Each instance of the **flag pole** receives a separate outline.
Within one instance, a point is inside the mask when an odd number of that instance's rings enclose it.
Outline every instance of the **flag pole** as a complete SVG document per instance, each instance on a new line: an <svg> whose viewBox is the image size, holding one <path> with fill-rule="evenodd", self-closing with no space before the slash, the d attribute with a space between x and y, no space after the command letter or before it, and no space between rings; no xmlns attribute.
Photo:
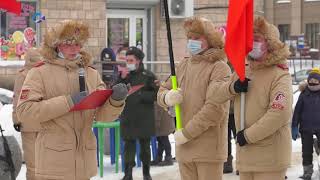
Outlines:
<svg viewBox="0 0 320 180"><path fill-rule="evenodd" d="M171 74L172 88L173 90L177 90L178 88L177 80L176 76L174 60L172 42L171 31L169 14L168 5L168 0L163 0L165 13L166 26L167 30L167 36L169 52L170 62ZM182 129L181 116L181 109L179 104L177 105L175 105L176 121L176 128L177 130Z"/></svg>
<svg viewBox="0 0 320 180"><path fill-rule="evenodd" d="M242 92L241 92L240 107L240 130L246 129L245 128L245 105L246 93Z"/></svg>

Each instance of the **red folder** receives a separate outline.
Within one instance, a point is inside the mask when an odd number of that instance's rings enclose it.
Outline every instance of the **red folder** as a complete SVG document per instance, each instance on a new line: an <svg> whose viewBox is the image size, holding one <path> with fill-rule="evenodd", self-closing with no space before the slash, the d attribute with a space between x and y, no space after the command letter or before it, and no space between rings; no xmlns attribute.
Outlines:
<svg viewBox="0 0 320 180"><path fill-rule="evenodd" d="M113 91L110 89L106 89L108 90L97 90L93 92L82 100L82 101L72 107L70 111L78 111L91 109L95 109L101 106L108 100L111 95ZM131 87L131 88L128 93L128 95L130 95L141 89L144 85L138 85Z"/></svg>
<svg viewBox="0 0 320 180"><path fill-rule="evenodd" d="M140 85L132 86L128 93L130 95L141 89L141 88L145 86L142 84Z"/></svg>
<svg viewBox="0 0 320 180"><path fill-rule="evenodd" d="M69 111L78 111L90 109L96 109L96 108L101 106L108 100L111 95L113 91L110 89L106 89L108 90L97 90L93 92L82 100L81 102L73 106L71 110Z"/></svg>

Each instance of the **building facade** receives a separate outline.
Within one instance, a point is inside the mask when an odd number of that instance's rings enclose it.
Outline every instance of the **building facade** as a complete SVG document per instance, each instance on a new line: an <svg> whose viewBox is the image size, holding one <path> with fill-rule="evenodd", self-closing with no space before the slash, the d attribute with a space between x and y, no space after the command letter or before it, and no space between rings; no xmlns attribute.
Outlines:
<svg viewBox="0 0 320 180"><path fill-rule="evenodd" d="M15 53L15 46L12 34L19 31L18 35L24 34L25 29L31 27L34 32L34 41L32 46L39 46L43 35L47 29L52 27L60 21L67 19L74 19L84 21L90 26L90 38L85 48L91 53L96 63L100 61L100 54L103 48L110 47L114 50L119 60L129 46L136 46L140 48L145 52L146 56L144 60L146 67L155 72L160 79L165 79L170 74L166 26L163 11L162 0L20 0L23 3L22 10L24 17L17 17L5 12L1 12L1 35L3 42L12 42L5 55L2 54L0 61L0 87L12 89L14 76L18 70L23 64L23 54ZM186 39L183 27L183 23L186 17L194 15L206 17L211 20L218 26L223 26L226 24L228 8L228 0L168 0L172 15L171 21L174 55L176 62L189 55L186 49ZM264 15L264 0L255 0L255 14ZM33 20L40 18L45 15L45 20L37 23ZM35 13L38 13L37 18L33 18Z"/></svg>
<svg viewBox="0 0 320 180"><path fill-rule="evenodd" d="M320 0L265 0L265 17L279 28L281 39L283 41L290 40L291 37L296 36L304 36L306 45L311 48L318 49L320 48L320 12Z"/></svg>

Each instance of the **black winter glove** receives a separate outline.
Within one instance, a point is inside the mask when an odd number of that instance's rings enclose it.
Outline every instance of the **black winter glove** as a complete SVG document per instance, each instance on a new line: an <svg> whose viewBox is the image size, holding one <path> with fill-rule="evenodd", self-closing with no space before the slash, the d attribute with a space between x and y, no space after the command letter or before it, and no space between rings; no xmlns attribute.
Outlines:
<svg viewBox="0 0 320 180"><path fill-rule="evenodd" d="M15 124L13 125L14 129L18 132L21 132L21 124L19 123L20 124Z"/></svg>
<svg viewBox="0 0 320 180"><path fill-rule="evenodd" d="M247 78L246 77L244 82L239 81L241 80L239 78L234 84L234 90L236 93L247 92L248 92L248 82L251 80Z"/></svg>
<svg viewBox="0 0 320 180"><path fill-rule="evenodd" d="M120 101L125 100L128 94L128 86L122 83L121 83L114 85L112 88L113 92L111 96L112 99L118 101Z"/></svg>
<svg viewBox="0 0 320 180"><path fill-rule="evenodd" d="M74 105L77 104L82 100L88 95L87 91L83 91L78 93L77 93L71 96L72 100Z"/></svg>
<svg viewBox="0 0 320 180"><path fill-rule="evenodd" d="M244 130L240 131L239 131L236 136L237 142L240 146L244 146L244 145L248 144L248 143L245 138L244 134Z"/></svg>

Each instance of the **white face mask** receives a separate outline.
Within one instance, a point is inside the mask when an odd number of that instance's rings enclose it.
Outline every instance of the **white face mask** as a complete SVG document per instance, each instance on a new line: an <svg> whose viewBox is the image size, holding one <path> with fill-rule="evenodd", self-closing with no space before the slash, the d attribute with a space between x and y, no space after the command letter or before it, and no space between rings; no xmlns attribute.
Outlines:
<svg viewBox="0 0 320 180"><path fill-rule="evenodd" d="M61 59L65 59L65 58L62 52L60 50L58 53L58 57ZM75 57L75 58L72 59L77 59L81 56L79 52Z"/></svg>
<svg viewBox="0 0 320 180"><path fill-rule="evenodd" d="M136 65L134 64L127 64L127 67L129 71L135 71L136 69Z"/></svg>
<svg viewBox="0 0 320 180"><path fill-rule="evenodd" d="M58 57L62 59L66 59L65 58L62 52L60 50L58 53Z"/></svg>
<svg viewBox="0 0 320 180"><path fill-rule="evenodd" d="M251 52L249 54L250 57L254 59L252 60L258 60L264 55L264 51L262 49L263 43L259 42L253 42L253 48Z"/></svg>
<svg viewBox="0 0 320 180"><path fill-rule="evenodd" d="M192 39L188 40L188 42L187 47L190 52L192 55L196 55L202 52L203 51L202 46L202 41L194 40L190 40Z"/></svg>

